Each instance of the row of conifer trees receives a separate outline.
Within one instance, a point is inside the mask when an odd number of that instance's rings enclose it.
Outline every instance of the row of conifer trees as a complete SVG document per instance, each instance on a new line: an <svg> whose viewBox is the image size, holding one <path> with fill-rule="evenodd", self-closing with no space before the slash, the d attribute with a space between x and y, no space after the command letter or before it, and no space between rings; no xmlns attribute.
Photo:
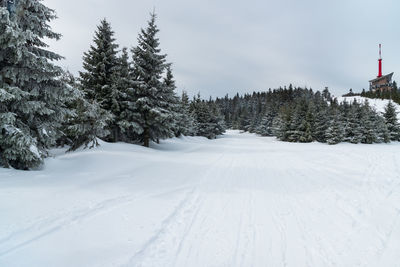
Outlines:
<svg viewBox="0 0 400 267"><path fill-rule="evenodd" d="M47 7L40 0L0 0L0 166L28 169L40 166L52 147L59 145L69 145L72 151L81 146L90 147L97 144L97 137L112 142L120 141L134 143L141 143L147 147L153 141L180 135L201 135L212 138L224 131L224 122L217 106L213 101L205 101L196 96L191 102L185 92L179 98L175 91L175 83L172 72L171 63L167 62L166 55L161 53L155 14L151 14L147 27L139 32L137 46L131 49L130 54L127 48L119 49L110 25L106 20L102 20L95 33L93 43L83 57L83 70L77 79L54 63L63 57L49 50L45 39L60 39L61 35L52 31L49 22L56 18L55 11Z"/></svg>
<svg viewBox="0 0 400 267"><path fill-rule="evenodd" d="M224 115L228 127L256 133L265 136L275 136L282 141L295 142L310 142L315 141L332 144L343 142L358 143L377 143L395 141L400 141L400 129L397 119L397 113L393 103L389 102L383 114L379 114L371 108L368 102L360 103L355 101L351 103L346 102L338 103L337 98L332 98L327 88L322 92L315 92L311 89L293 88L290 84L289 88L282 88L266 92L249 94L242 96L237 95L232 98L227 97L216 100Z"/></svg>

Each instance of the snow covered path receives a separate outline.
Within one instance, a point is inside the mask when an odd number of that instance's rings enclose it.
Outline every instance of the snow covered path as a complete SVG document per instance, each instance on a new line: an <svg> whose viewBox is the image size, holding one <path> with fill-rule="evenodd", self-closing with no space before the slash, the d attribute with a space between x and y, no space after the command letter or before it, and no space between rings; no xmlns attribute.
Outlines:
<svg viewBox="0 0 400 267"><path fill-rule="evenodd" d="M0 266L244 266L400 266L400 144L359 145L343 144L332 146L321 144L296 144L279 142L274 139L229 131L222 138L212 141L196 137L167 140L151 149L125 144L105 144L94 150L71 153L46 160L46 167L43 171L28 172L0 169Z"/></svg>

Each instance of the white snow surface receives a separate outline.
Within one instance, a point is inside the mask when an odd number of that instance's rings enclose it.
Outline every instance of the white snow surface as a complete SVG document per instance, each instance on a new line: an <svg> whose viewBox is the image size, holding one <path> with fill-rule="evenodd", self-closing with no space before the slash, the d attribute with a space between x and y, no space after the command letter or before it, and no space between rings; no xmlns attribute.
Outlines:
<svg viewBox="0 0 400 267"><path fill-rule="evenodd" d="M273 138L259 137L252 134L229 131L215 141L197 137L174 138L148 148L121 143L111 144L102 142L99 148L63 154L58 149L54 158L47 159L43 170L26 172L0 168L0 266L15 267L36 266L213 266L400 266L400 143L366 145L345 143L333 146L318 143L304 144L279 142Z"/></svg>
<svg viewBox="0 0 400 267"><path fill-rule="evenodd" d="M358 103L363 103L368 100L369 105L375 109L378 113L382 113L385 111L385 107L386 107L390 100L384 99L373 99L360 96L343 97L341 96L342 97L337 97L339 103L346 101L351 104L355 99ZM399 112L400 112L400 105L394 102L393 103L396 108L397 112ZM398 113L397 117L400 119L400 114Z"/></svg>

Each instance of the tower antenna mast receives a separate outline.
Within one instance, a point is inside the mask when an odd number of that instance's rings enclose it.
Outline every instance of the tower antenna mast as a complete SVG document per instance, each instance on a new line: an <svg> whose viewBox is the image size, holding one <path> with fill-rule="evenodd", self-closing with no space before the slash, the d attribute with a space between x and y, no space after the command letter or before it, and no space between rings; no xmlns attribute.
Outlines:
<svg viewBox="0 0 400 267"><path fill-rule="evenodd" d="M382 64L381 49L381 44L379 44L379 57L378 62L379 66L378 75L377 77L380 78L378 77L382 77Z"/></svg>

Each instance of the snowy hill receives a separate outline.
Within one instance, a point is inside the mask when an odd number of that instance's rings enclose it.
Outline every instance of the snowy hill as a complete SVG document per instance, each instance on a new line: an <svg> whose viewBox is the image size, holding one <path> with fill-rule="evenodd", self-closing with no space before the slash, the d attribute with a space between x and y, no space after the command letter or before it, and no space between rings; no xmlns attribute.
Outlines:
<svg viewBox="0 0 400 267"><path fill-rule="evenodd" d="M138 146L120 143L115 144L103 143L99 148L66 154L54 150L56 157L47 159L44 170L28 172L0 168L0 266L97 266L294 266L396 266L400 261L400 228L398 223L400 196L400 143L365 145L341 144L334 146L317 143L306 144L278 142L274 139L231 131L217 140L194 137L177 138L165 141L149 149Z"/></svg>
<svg viewBox="0 0 400 267"><path fill-rule="evenodd" d="M351 103L355 100L360 103L364 103L367 100L369 102L370 106L374 108L377 112L384 112L385 106L388 104L389 100L385 99L373 99L360 96L342 97L337 97L339 103L346 101L349 103ZM396 103L393 102L396 107L397 111L400 112L400 105ZM400 114L398 114L398 118L400 119Z"/></svg>

